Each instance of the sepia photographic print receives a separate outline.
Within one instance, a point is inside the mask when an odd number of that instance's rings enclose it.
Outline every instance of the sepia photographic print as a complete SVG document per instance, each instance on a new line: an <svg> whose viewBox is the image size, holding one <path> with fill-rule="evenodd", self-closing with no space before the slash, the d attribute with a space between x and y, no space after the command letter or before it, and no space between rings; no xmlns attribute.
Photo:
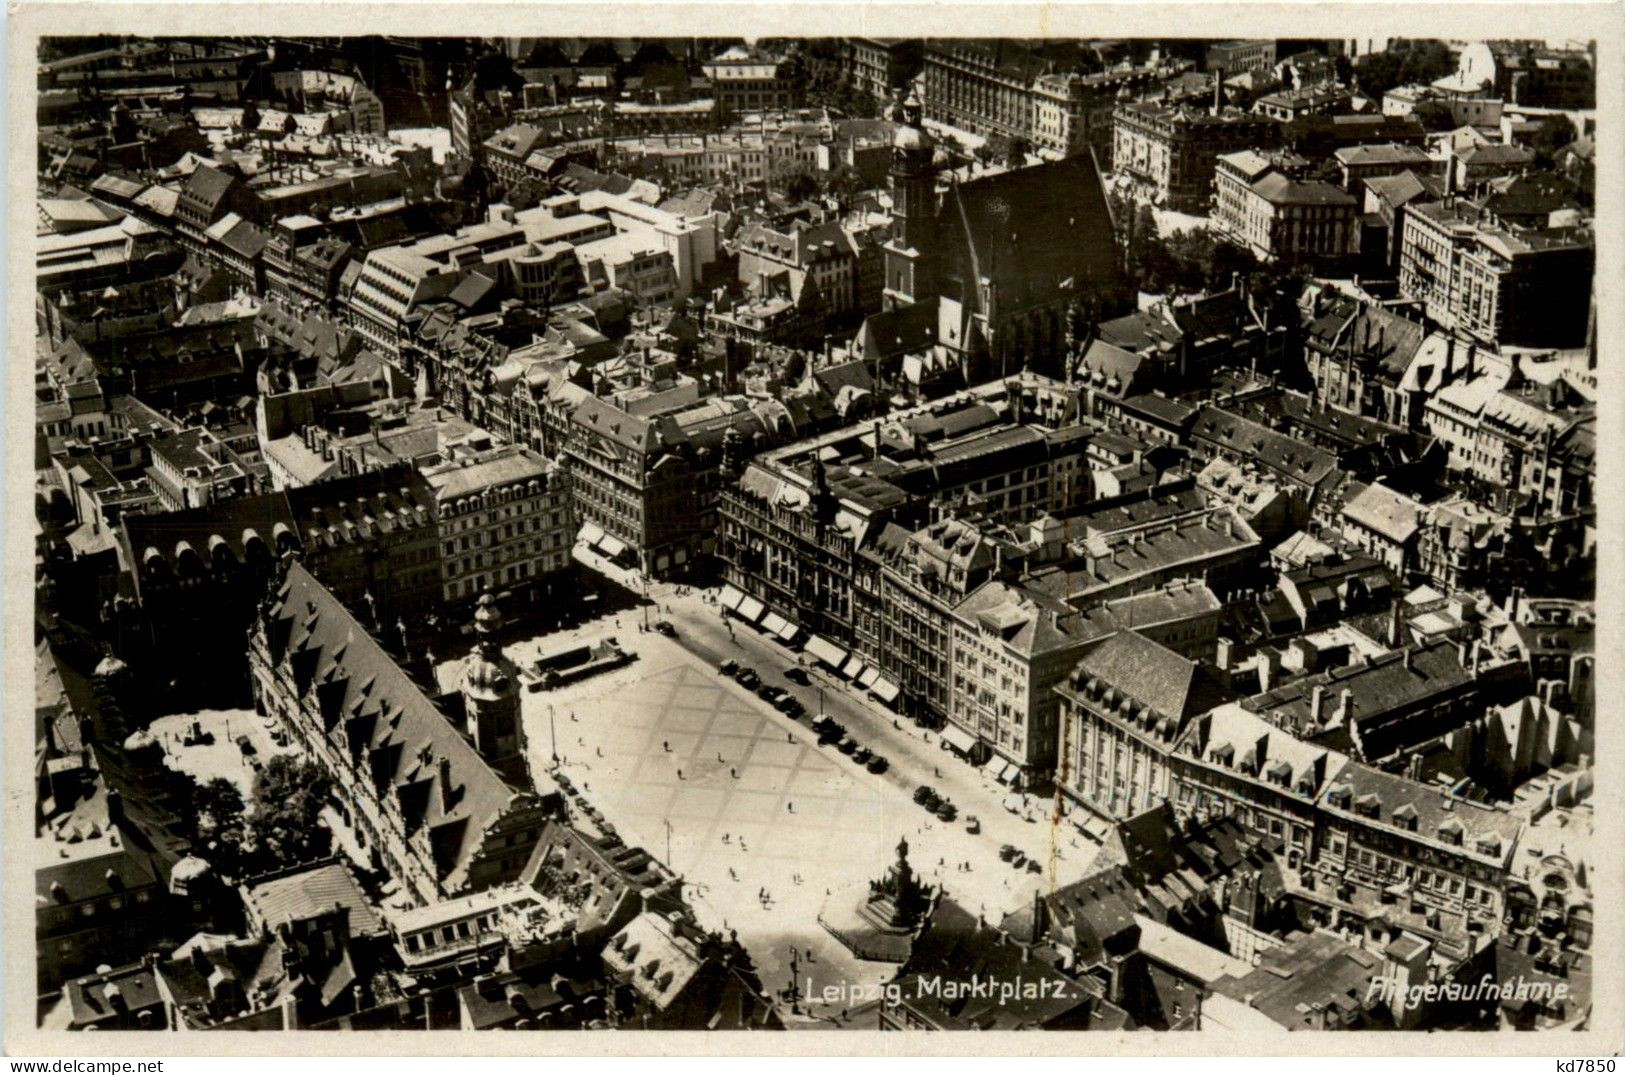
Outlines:
<svg viewBox="0 0 1625 1075"><path fill-rule="evenodd" d="M637 9L560 5L427 12L407 5L282 10L29 7L12 23L7 706L32 676L35 715L6 714L8 1053L344 1052L740 1051L805 1052L896 1051L1616 1051L1618 814L1607 684L1610 443L1621 433L1609 340L1618 326L1619 12L1560 9L1477 23L1428 11L979 9ZM487 1030L712 1032L515 1038ZM1047 1031L1013 1041L928 1031Z"/></svg>

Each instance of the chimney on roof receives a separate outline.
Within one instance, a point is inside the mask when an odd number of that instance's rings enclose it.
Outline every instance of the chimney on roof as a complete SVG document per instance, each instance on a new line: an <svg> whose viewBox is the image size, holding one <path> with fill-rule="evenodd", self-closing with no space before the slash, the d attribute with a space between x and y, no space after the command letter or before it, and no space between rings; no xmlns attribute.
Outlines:
<svg viewBox="0 0 1625 1075"><path fill-rule="evenodd" d="M448 757L442 756L439 760L438 766L439 788L442 813L449 813L452 807L451 763Z"/></svg>
<svg viewBox="0 0 1625 1075"><path fill-rule="evenodd" d="M1273 689L1280 669L1280 653L1272 647L1263 647L1258 652L1258 672L1260 692L1267 692Z"/></svg>
<svg viewBox="0 0 1625 1075"><path fill-rule="evenodd" d="M1353 705L1352 690L1345 687L1340 694L1339 706L1336 719L1338 724L1346 726L1350 721Z"/></svg>

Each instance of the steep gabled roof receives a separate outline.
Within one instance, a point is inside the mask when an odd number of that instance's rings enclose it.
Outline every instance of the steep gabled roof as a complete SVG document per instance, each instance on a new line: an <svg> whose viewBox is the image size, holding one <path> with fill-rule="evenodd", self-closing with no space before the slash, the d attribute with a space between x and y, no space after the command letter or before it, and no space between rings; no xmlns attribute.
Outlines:
<svg viewBox="0 0 1625 1075"><path fill-rule="evenodd" d="M1116 284L1117 274L1113 226L1100 175L1092 157L1084 156L1032 167L1022 168L952 186L945 198L937 226L947 267L946 293L980 309L980 300L969 285L979 275L990 279L996 302L1018 307L1052 301L1068 280L1078 292Z"/></svg>
<svg viewBox="0 0 1625 1075"><path fill-rule="evenodd" d="M538 802L536 796L508 785L333 594L296 561L290 566L273 604L263 615L273 658L319 692L333 691L324 702L336 716L328 735L332 749L355 757L359 771L369 776L379 797L395 798L400 809L383 814L385 820L396 818L405 833L427 833L438 882L444 891L457 891L467 883L469 869L485 841L485 829L514 809Z"/></svg>

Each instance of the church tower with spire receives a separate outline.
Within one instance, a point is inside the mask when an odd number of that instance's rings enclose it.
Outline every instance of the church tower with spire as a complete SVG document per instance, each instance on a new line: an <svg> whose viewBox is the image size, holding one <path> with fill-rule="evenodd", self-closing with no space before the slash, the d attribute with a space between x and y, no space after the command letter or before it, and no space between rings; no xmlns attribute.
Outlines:
<svg viewBox="0 0 1625 1075"><path fill-rule="evenodd" d="M492 594L486 593L479 598L474 618L477 645L465 662L459 687L463 697L466 728L473 746L497 772L517 787L529 788L531 784L525 757L525 743L520 716L520 684L517 666L503 653L497 638L504 621Z"/></svg>
<svg viewBox="0 0 1625 1075"><path fill-rule="evenodd" d="M934 141L923 127L921 102L912 92L894 113L893 161L890 176L892 235L884 250L885 274L883 298L885 309L895 309L931 296L930 263L931 233L937 211L935 191Z"/></svg>

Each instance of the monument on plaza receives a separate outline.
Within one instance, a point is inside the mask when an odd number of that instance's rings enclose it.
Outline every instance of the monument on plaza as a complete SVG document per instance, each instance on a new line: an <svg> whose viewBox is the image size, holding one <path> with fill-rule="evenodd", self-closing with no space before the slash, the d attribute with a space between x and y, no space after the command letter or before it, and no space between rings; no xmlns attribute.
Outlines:
<svg viewBox="0 0 1625 1075"><path fill-rule="evenodd" d="M923 882L908 860L908 845L905 837L897 846L897 858L888 868L884 876L867 884L835 892L827 900L818 917L820 924L855 955L862 959L901 963L908 958L914 940L929 919L941 891Z"/></svg>

